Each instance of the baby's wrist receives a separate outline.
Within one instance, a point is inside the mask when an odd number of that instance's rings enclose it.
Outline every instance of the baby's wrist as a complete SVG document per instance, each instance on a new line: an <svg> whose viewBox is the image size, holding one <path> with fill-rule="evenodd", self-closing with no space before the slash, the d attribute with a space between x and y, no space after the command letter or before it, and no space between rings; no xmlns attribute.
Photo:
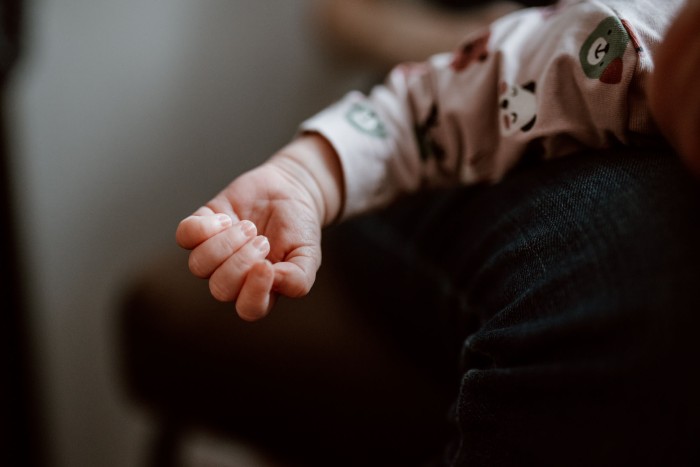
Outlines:
<svg viewBox="0 0 700 467"><path fill-rule="evenodd" d="M294 140L275 155L270 162L277 165L295 176L310 195L317 209L321 225L326 226L335 222L340 215L344 202L344 186L341 163L339 158L331 144L322 135L315 133L307 133Z"/></svg>

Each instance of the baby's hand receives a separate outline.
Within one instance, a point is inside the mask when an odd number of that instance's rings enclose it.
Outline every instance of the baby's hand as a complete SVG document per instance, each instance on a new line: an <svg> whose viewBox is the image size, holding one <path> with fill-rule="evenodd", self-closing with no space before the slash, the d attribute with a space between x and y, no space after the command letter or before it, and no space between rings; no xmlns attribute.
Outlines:
<svg viewBox="0 0 700 467"><path fill-rule="evenodd" d="M215 213L209 208L203 207L180 223L176 235L178 243L184 248L192 250L189 257L189 269L195 276L209 279L210 291L215 298L221 301L236 301L236 309L242 318L252 320L265 316L271 306L271 292L274 276L273 268L270 262L265 260L270 251L270 244L265 236L257 235L257 228L250 220L236 221L227 214Z"/></svg>
<svg viewBox="0 0 700 467"><path fill-rule="evenodd" d="M299 297L309 293L321 262L321 228L337 217L342 203L342 175L339 161L330 144L318 135L307 135L297 139L267 162L235 179L211 201L181 222L177 229L176 238L181 247L192 250L189 261L190 270L198 277L208 278L212 296L223 301L235 301L238 313L243 319L252 320L265 316L272 307L278 294L290 297Z"/></svg>

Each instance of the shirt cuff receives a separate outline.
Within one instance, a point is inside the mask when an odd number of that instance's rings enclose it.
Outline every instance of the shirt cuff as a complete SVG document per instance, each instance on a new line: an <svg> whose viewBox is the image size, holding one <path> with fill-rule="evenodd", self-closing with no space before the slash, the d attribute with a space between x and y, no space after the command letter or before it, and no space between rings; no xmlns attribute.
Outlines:
<svg viewBox="0 0 700 467"><path fill-rule="evenodd" d="M397 151L391 134L392 130L386 123L386 119L382 116L365 95L359 92L351 92L339 101L302 123L300 127L300 132L316 132L326 138L336 151L342 167L345 186L345 203L341 213L342 220L386 204L394 198L398 189L389 180L389 162L392 155Z"/></svg>

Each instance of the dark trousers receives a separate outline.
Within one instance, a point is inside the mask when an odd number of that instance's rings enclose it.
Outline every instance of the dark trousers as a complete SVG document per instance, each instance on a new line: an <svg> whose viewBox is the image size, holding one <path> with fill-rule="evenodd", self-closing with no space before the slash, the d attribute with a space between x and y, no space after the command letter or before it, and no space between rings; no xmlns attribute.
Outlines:
<svg viewBox="0 0 700 467"><path fill-rule="evenodd" d="M151 410L160 425L154 465L170 465L177 456L177 441L190 426L201 426L231 434L294 466L424 466L427 458L447 466L699 466L700 280L700 181L692 179L670 151L618 151L573 156L514 170L498 185L423 193L400 201L389 209L337 225L324 233L324 261L311 294L302 299L281 299L273 313L261 322L247 323L235 318L232 306L211 299L206 282L194 280L187 270L184 251L148 268L125 299L119 327L124 348L123 366L128 392Z"/></svg>
<svg viewBox="0 0 700 467"><path fill-rule="evenodd" d="M347 276L348 292L376 323L386 329L415 361L454 389L454 405L445 411L451 427L439 464L464 466L553 465L700 465L700 338L700 186L669 151L617 151L580 155L517 170L495 186L438 191L403 200L386 211L352 220L329 232L331 261Z"/></svg>

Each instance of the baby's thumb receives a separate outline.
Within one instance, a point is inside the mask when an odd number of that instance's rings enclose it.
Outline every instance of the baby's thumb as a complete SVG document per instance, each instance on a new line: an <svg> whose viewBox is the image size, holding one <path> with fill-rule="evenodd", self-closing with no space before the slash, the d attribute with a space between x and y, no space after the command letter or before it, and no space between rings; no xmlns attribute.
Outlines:
<svg viewBox="0 0 700 467"><path fill-rule="evenodd" d="M274 264L275 276L273 286L273 290L282 295L293 298L297 298L302 297L308 294L315 280L316 272L318 268L313 260L307 257L296 257L287 261Z"/></svg>

